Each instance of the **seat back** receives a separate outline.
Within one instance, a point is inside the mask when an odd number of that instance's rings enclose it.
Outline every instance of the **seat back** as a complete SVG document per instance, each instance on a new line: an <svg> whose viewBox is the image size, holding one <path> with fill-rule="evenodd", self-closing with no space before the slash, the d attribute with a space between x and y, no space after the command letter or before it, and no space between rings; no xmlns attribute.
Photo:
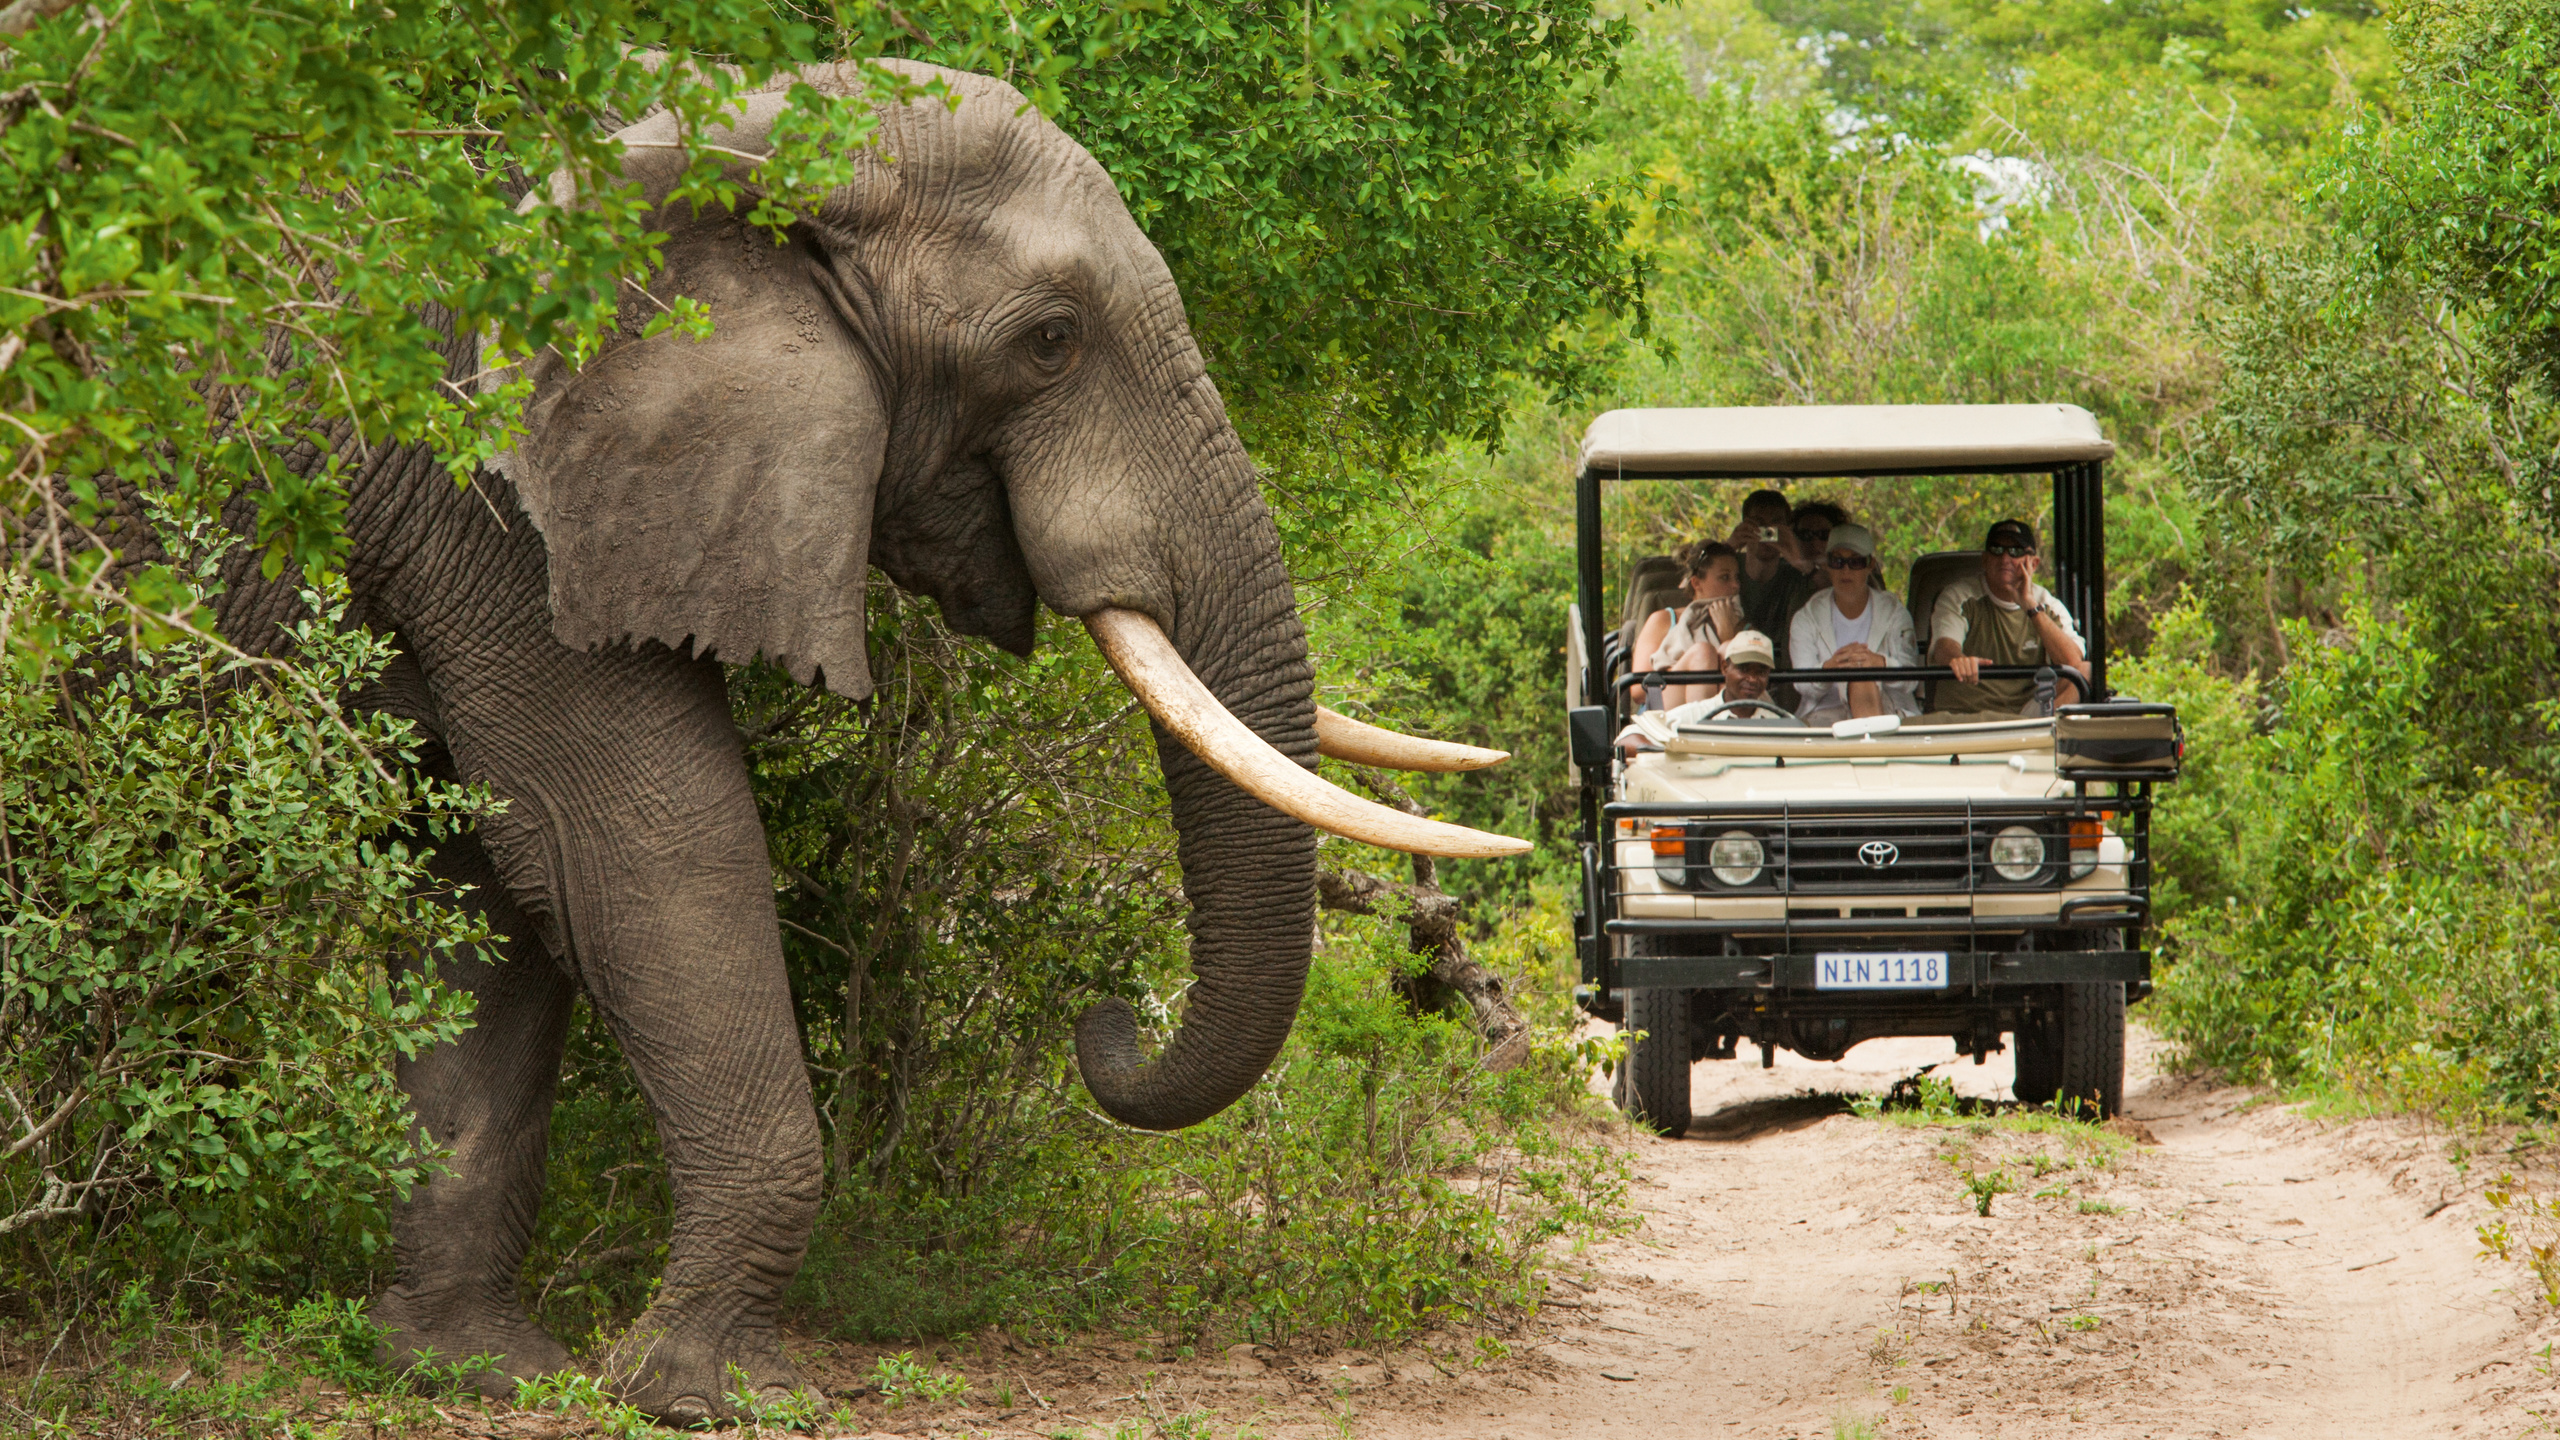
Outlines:
<svg viewBox="0 0 2560 1440"><path fill-rule="evenodd" d="M1930 646L1929 630L1932 612L1939 594L1949 582L1980 572L1981 550L1969 550L1932 552L1913 561L1905 590L1905 602L1913 618L1916 642L1924 657Z"/></svg>
<svg viewBox="0 0 2560 1440"><path fill-rule="evenodd" d="M1980 573L1981 553L1979 549L1935 552L1919 557L1912 564L1905 590L1906 604L1913 618L1914 639L1921 663L1926 665L1933 645L1931 633L1932 616L1939 593L1952 581ZM1934 708L1935 681L1922 682L1921 703L1925 712Z"/></svg>
<svg viewBox="0 0 2560 1440"><path fill-rule="evenodd" d="M1625 589L1625 604L1619 629L1623 644L1632 648L1643 619L1657 610L1684 603L1686 599L1683 565L1675 556L1655 555L1640 559L1630 571Z"/></svg>

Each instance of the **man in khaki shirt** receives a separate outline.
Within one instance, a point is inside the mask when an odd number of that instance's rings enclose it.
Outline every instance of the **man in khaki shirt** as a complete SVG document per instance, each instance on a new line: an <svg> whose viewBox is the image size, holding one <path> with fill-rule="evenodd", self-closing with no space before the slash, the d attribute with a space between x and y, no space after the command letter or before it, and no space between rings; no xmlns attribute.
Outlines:
<svg viewBox="0 0 2560 1440"><path fill-rule="evenodd" d="M1955 678L1939 683L1932 711L1951 715L2020 714L2032 699L2034 682L2027 679L1981 680L1982 666L2052 666L2069 669L2085 682L2090 671L2074 621L2061 602L2033 581L2039 558L2033 527L2009 518L1993 525L1985 538L1980 575L1951 582L1938 594L1932 612L1930 664L1948 666Z"/></svg>

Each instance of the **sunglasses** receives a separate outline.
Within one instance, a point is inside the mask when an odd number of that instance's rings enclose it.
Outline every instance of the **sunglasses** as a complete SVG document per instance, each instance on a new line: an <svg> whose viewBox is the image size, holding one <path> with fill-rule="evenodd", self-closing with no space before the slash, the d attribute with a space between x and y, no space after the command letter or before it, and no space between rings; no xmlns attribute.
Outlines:
<svg viewBox="0 0 2560 1440"><path fill-rule="evenodd" d="M2011 558L2022 558L2034 556L2037 552L2035 545L2026 545L1992 544L1985 547L1986 553Z"/></svg>
<svg viewBox="0 0 2560 1440"><path fill-rule="evenodd" d="M1844 569L1863 570L1867 569L1874 563L1871 557L1860 555L1832 555L1825 557L1828 568L1836 570Z"/></svg>
<svg viewBox="0 0 2560 1440"><path fill-rule="evenodd" d="M1829 529L1807 528L1798 528L1794 532L1799 541L1808 546L1819 547L1826 543L1830 534Z"/></svg>

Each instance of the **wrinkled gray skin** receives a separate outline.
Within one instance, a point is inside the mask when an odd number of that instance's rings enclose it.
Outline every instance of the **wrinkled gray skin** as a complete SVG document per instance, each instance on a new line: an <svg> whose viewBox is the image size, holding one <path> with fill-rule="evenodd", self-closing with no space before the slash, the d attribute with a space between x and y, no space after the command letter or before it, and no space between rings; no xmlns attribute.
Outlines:
<svg viewBox="0 0 2560 1440"><path fill-rule="evenodd" d="M1188 330L1173 280L1092 158L998 82L953 75L966 100L955 113L930 100L886 115L888 153L777 246L728 215L669 205L651 223L673 235L654 292L701 296L717 318L713 339L637 338L650 305L631 296L620 339L581 372L541 365L525 443L473 491L458 491L429 453L379 451L352 484L350 570L362 619L396 634L404 655L370 702L420 721L435 766L505 797L509 809L439 855L440 874L476 884L505 955L459 976L480 998L476 1028L399 1069L422 1126L454 1159L397 1214L398 1276L373 1307L399 1354L503 1355L491 1387L568 1363L520 1305L517 1278L542 1194L547 1126L572 998L582 987L617 1035L653 1108L677 1208L661 1292L612 1359L624 1396L662 1418L722 1415L731 1364L764 1390L794 1382L776 1331L778 1301L801 1261L821 1194L820 1140L787 989L765 846L719 666L760 652L846 695L868 694L862 615L865 562L939 603L954 625L1027 653L1037 601L1072 615L1118 605L1151 614L1225 705L1286 755L1313 764L1311 673L1272 521ZM1149 1064L1125 1005L1102 1005L1079 1025L1079 1056L1091 1093L1128 1124L1171 1129L1210 1117L1255 1084L1293 1023L1311 950L1313 832L1237 790L1157 729L1179 839L1197 976L1177 1038ZM286 612L240 557L225 622L240 636ZM726 144L759 150L779 94L761 99ZM629 169L662 196L676 158L642 148ZM451 375L470 376L477 359L457 344Z"/></svg>

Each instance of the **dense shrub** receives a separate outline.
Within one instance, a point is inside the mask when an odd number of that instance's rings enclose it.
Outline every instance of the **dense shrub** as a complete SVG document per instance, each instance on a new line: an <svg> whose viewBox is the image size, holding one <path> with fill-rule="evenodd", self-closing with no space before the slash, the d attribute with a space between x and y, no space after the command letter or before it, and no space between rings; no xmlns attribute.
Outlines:
<svg viewBox="0 0 2560 1440"><path fill-rule="evenodd" d="M1624 1159L1594 1118L1575 1125L1589 1068L1561 1026L1546 1027L1529 1063L1498 1075L1481 1070L1482 1043L1457 1020L1408 1012L1387 982L1412 961L1400 926L1331 915L1297 1029L1268 1079L1230 1110L1191 1131L1148 1135L1111 1124L1081 1098L1062 1064L1032 1075L1003 1160L970 1189L926 1189L892 1175L859 1176L833 1199L800 1295L835 1333L879 1338L990 1325L1044 1333L1094 1323L1139 1323L1190 1345L1225 1340L1378 1342L1484 1318L1531 1300L1533 1268L1550 1236L1610 1229L1626 1220ZM1539 935L1506 959L1553 966L1564 944L1552 915Z"/></svg>
<svg viewBox="0 0 2560 1440"><path fill-rule="evenodd" d="M0 1297L0 1305L66 1314L132 1279L229 1291L248 1283L362 1283L362 1266L386 1241L383 1204L426 1165L392 1078L391 1059L461 1032L469 1004L417 963L485 938L458 912L434 902L420 847L479 808L472 794L416 777L408 722L352 712L338 698L377 673L390 651L315 593L296 664L252 664L202 640L178 641L138 663L126 647L121 610L74 604L46 616L59 640L52 664L0 667ZM14 580L0 604L32 604L32 588Z"/></svg>
<svg viewBox="0 0 2560 1440"><path fill-rule="evenodd" d="M2265 727L2251 726L2255 686L2215 678L2190 663L2129 666L2128 684L2179 704L2199 767L2168 792L2158 815L2162 866L2176 880L2155 1021L2195 1059L2243 1079L2331 1090L2383 1105L2460 1112L2551 1113L2560 1099L2560 980L2546 960L2560 934L2551 906L2560 876L2548 795L2525 781L2453 773L2433 727L2438 661L2398 626L2357 606L2347 628L2321 636L2298 623L2290 627L2294 660L2272 687Z"/></svg>

